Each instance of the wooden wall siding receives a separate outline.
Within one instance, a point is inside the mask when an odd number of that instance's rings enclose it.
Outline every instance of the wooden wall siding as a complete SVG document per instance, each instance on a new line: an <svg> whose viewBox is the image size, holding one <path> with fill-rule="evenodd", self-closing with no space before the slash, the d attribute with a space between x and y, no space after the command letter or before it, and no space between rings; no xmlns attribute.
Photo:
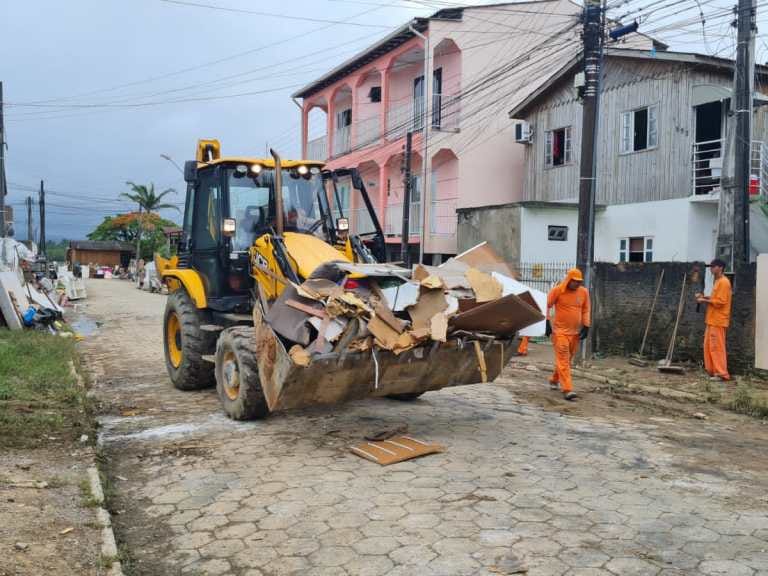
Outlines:
<svg viewBox="0 0 768 576"><path fill-rule="evenodd" d="M611 59L606 66L606 76L599 115L598 140L598 183L597 202L603 204L620 204L688 197L692 190L692 145L695 133L695 116L691 101L693 86L704 84L732 86L731 74L665 62L642 62L626 59ZM527 119L534 131L534 141L525 150L524 199L540 201L572 201L578 198L579 164L581 141L582 107L573 87L573 78L569 77L561 82L547 98L529 114ZM658 106L658 145L655 149L620 155L621 112L654 104ZM572 161L567 166L545 167L545 131L572 126ZM768 126L765 109L761 107L755 115L752 139L766 141ZM766 87L758 84L758 89L765 93Z"/></svg>
<svg viewBox="0 0 768 576"><path fill-rule="evenodd" d="M82 265L86 265L90 264L102 266L110 266L112 267L121 265L121 252L113 251L105 251L77 250L73 249L70 253L69 261L74 262L78 262Z"/></svg>

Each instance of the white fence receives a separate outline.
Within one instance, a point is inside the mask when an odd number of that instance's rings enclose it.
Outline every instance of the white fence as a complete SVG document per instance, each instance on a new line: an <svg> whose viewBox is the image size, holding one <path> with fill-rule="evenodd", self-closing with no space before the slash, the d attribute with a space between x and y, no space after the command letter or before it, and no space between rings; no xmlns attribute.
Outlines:
<svg viewBox="0 0 768 576"><path fill-rule="evenodd" d="M346 126L341 128L337 128L333 136L333 148L334 156L339 156L350 152L351 148L351 126Z"/></svg>
<svg viewBox="0 0 768 576"><path fill-rule="evenodd" d="M433 199L430 204L431 208L430 213L430 233L434 236L452 236L456 234L457 230L457 216L456 212L457 198L449 198L447 199Z"/></svg>
<svg viewBox="0 0 768 576"><path fill-rule="evenodd" d="M363 147L371 145L378 142L381 137L381 124L380 118L378 115L360 120L356 125L355 146L358 147Z"/></svg>

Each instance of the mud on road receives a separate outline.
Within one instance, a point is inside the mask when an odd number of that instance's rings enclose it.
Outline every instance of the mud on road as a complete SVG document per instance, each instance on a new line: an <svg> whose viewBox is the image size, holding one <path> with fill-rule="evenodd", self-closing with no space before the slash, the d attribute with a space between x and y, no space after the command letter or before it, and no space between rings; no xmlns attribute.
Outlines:
<svg viewBox="0 0 768 576"><path fill-rule="evenodd" d="M765 473L766 426L740 417L712 413L705 422L691 418L680 409L644 407L632 400L589 391L579 404L567 406L545 389L545 375L522 369L510 370L496 383L433 392L412 403L374 400L274 415L262 422L235 423L222 416L214 391L184 393L171 389L164 369L161 324L164 297L136 290L129 282L91 280L85 314L102 325L82 346L101 406L101 446L106 459L117 538L124 545L126 570L132 575L223 574L246 576L289 574L368 575L415 575L504 574L524 565L530 575L768 575L768 478ZM405 425L415 437L444 444L446 452L384 468L350 454L347 447L368 433ZM592 387L577 380L580 390Z"/></svg>

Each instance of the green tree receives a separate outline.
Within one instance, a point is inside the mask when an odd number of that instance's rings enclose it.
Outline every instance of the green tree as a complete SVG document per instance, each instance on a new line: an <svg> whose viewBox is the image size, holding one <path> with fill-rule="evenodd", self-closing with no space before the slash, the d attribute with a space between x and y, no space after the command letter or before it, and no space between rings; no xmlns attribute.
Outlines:
<svg viewBox="0 0 768 576"><path fill-rule="evenodd" d="M175 189L169 188L157 194L155 191L154 184L150 182L149 186L137 184L128 180L126 184L131 188L131 192L125 192L120 194L121 197L131 200L139 205L139 209L138 230L136 239L137 253L144 255L144 248L140 247L142 243L142 237L144 226L144 220L142 216L142 212L150 214L159 210L169 208L180 211L177 205L162 201L169 194L176 194Z"/></svg>
<svg viewBox="0 0 768 576"><path fill-rule="evenodd" d="M166 244L166 239L162 228L178 226L175 222L162 218L157 213L140 214L137 211L116 216L108 216L87 236L89 240L118 241L133 243L139 243L139 222L143 233L140 252L142 258L151 259L156 251L163 251Z"/></svg>

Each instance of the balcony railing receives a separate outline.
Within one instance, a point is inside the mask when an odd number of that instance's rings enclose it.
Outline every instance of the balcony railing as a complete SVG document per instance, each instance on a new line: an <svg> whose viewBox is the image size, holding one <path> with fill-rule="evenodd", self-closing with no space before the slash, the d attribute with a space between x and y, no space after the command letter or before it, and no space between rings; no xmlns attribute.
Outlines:
<svg viewBox="0 0 768 576"><path fill-rule="evenodd" d="M354 234L363 234L375 232L375 228L370 214L366 208L357 208L355 209L351 209L347 211L350 219L350 231Z"/></svg>
<svg viewBox="0 0 768 576"><path fill-rule="evenodd" d="M315 139L307 141L307 160L316 160L323 161L327 160L327 134Z"/></svg>
<svg viewBox="0 0 768 576"><path fill-rule="evenodd" d="M692 191L694 195L704 195L720 192L724 160L724 143L722 139L694 143L692 155ZM750 194L761 194L768 197L768 152L764 143L760 141L752 141L750 171L751 176L750 187Z"/></svg>
<svg viewBox="0 0 768 576"><path fill-rule="evenodd" d="M457 95L441 94L433 94L433 106L431 111L432 121L432 128L443 131L458 131L460 124L460 97Z"/></svg>
<svg viewBox="0 0 768 576"><path fill-rule="evenodd" d="M381 129L380 118L379 115L363 119L357 123L356 128L355 147L363 147L371 145L378 142L381 137Z"/></svg>
<svg viewBox="0 0 768 576"><path fill-rule="evenodd" d="M351 126L346 126L335 129L333 140L333 146L334 156L339 156L347 153L351 151Z"/></svg>
<svg viewBox="0 0 768 576"><path fill-rule="evenodd" d="M405 103L391 103L387 110L387 139L394 140L404 136L409 131L417 131L422 129L424 122L424 111L423 104L419 101L412 100Z"/></svg>
<svg viewBox="0 0 768 576"><path fill-rule="evenodd" d="M433 199L431 202L430 219L430 233L434 236L455 236L457 229L457 217L456 212L457 198L449 198L447 199Z"/></svg>
<svg viewBox="0 0 768 576"><path fill-rule="evenodd" d="M400 236L402 232L403 202L396 204L391 204L387 205L385 214L384 231L386 235L393 236ZM414 202L410 204L409 221L409 235L420 235L421 231L420 202Z"/></svg>

